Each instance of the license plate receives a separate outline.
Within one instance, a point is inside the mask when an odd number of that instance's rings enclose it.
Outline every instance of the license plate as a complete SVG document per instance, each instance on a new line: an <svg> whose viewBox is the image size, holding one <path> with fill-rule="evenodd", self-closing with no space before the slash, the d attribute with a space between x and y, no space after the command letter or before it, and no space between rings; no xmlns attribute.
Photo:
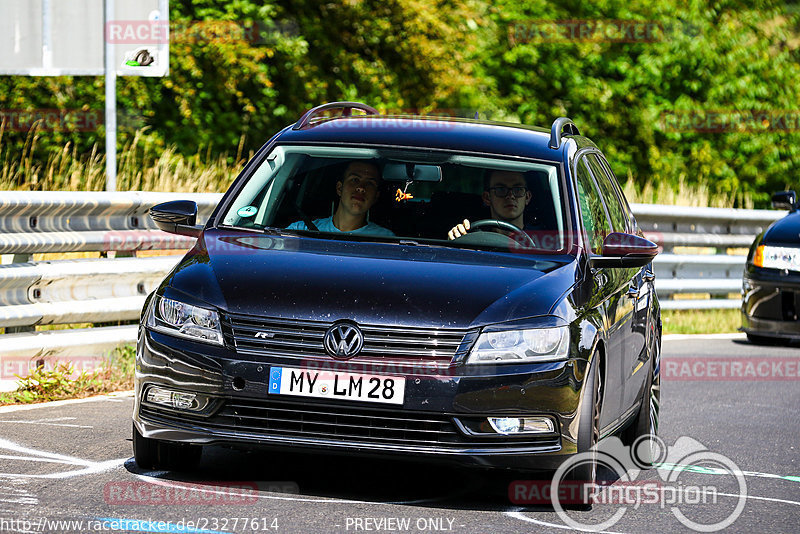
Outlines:
<svg viewBox="0 0 800 534"><path fill-rule="evenodd" d="M268 392L274 394L361 401L394 404L402 404L404 399L405 378L399 377L350 373L325 370L309 370L281 367L271 367Z"/></svg>

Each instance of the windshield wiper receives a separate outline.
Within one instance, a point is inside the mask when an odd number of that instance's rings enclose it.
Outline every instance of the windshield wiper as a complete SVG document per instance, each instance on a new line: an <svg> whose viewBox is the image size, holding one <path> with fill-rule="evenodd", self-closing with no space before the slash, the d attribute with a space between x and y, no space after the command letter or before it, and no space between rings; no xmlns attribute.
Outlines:
<svg viewBox="0 0 800 534"><path fill-rule="evenodd" d="M431 247L432 245L425 243L421 243L415 240L409 240L401 239L399 242L400 245L417 246L427 247Z"/></svg>
<svg viewBox="0 0 800 534"><path fill-rule="evenodd" d="M266 234L277 235L283 235L282 229L274 227L268 226L266 226L261 229L262 232Z"/></svg>

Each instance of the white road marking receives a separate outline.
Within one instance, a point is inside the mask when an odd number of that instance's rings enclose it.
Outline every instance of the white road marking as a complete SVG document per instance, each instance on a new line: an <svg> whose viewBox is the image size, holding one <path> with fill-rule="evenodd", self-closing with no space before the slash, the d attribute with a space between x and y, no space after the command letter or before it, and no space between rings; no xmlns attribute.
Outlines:
<svg viewBox="0 0 800 534"><path fill-rule="evenodd" d="M92 426L86 425L82 425L63 423L57 423L47 422L43 420L41 421L14 420L0 420L0 423L7 423L30 424L34 425L55 426L59 427L80 428L95 428Z"/></svg>
<svg viewBox="0 0 800 534"><path fill-rule="evenodd" d="M543 526L564 530L569 530L571 531L576 530L569 526L561 524L547 522L531 518L518 511L516 512L505 512L505 515L523 521L532 523ZM598 531L602 534L624 534L618 532L608 531ZM578 529L578 531L587 532L599 532L591 529Z"/></svg>
<svg viewBox="0 0 800 534"><path fill-rule="evenodd" d="M34 409L53 407L91 402L105 401L106 402L119 402L120 399L133 396L133 390L129 391L117 392L98 396L79 399L73 399L40 403L19 405L0 406L0 413L9 413L19 411L36 410Z"/></svg>
<svg viewBox="0 0 800 534"><path fill-rule="evenodd" d="M780 503L789 504L800 506L800 502L781 499L765 497L748 495L744 498L749 499L776 502ZM741 497L737 494L717 493L715 494L723 496L729 496L737 498Z"/></svg>
<svg viewBox="0 0 800 534"><path fill-rule="evenodd" d="M513 518L543 526L565 530L574 530L570 526L538 520L527 516L518 510L511 512L505 512L505 515ZM750 495L744 495L745 499L752 500L756 500L800 506L800 502L782 499ZM715 492L716 495L733 497L738 499L742 497L738 494L720 493ZM591 532L596 532L590 529L579 529L580 531ZM622 534L606 531L600 531L607 534ZM686 491L688 488L674 488L681 491Z"/></svg>
<svg viewBox="0 0 800 534"><path fill-rule="evenodd" d="M746 340L746 334L742 333L722 333L720 334L669 334L662 336L662 341L700 340Z"/></svg>
<svg viewBox="0 0 800 534"><path fill-rule="evenodd" d="M0 455L0 459L20 460L24 461L41 462L58 463L70 465L74 465L74 463L70 461L61 460L49 458L43 458L27 456Z"/></svg>
<svg viewBox="0 0 800 534"><path fill-rule="evenodd" d="M3 480L4 484L0 486L0 503L8 503L16 506L23 505L35 506L39 504L38 496L24 487L28 484L28 480ZM15 508L14 513L19 514L20 512L19 508Z"/></svg>
<svg viewBox="0 0 800 534"><path fill-rule="evenodd" d="M0 473L0 478L23 479L37 478L42 479L64 479L107 471L123 464L128 458L117 459L100 462L93 461L25 447L4 439L0 439L0 448L25 455L29 455L28 461L51 461L55 463L62 463L82 468L71 471L41 474Z"/></svg>

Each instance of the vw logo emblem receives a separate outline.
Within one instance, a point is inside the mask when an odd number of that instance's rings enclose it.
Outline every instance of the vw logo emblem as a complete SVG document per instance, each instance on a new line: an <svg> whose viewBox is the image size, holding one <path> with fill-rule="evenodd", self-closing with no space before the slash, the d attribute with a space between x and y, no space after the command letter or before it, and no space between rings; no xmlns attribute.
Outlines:
<svg viewBox="0 0 800 534"><path fill-rule="evenodd" d="M326 350L332 357L339 359L346 359L354 357L361 351L364 341L363 334L359 328L354 324L350 323L336 323L329 328L325 333L323 342Z"/></svg>

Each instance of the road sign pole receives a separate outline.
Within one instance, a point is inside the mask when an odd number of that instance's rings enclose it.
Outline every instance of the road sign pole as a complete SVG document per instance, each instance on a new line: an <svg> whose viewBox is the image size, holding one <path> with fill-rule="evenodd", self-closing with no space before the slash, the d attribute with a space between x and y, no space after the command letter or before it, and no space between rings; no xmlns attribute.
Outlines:
<svg viewBox="0 0 800 534"><path fill-rule="evenodd" d="M105 81L105 140L106 162L106 191L116 191L117 166L116 155L116 131L117 127L116 116L116 71L114 47L108 34L108 23L114 20L114 0L105 0L104 19Z"/></svg>

